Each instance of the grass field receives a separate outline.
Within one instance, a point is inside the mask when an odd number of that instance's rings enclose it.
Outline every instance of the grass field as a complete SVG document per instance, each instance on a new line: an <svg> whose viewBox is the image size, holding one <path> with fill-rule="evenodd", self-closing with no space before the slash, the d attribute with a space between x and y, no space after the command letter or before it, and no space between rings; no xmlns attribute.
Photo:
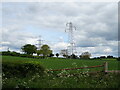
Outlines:
<svg viewBox="0 0 120 90"><path fill-rule="evenodd" d="M7 75L3 74L2 83L2 87L5 88L118 88L119 86L119 78L120 80L119 74L110 73L106 74L103 72L102 74L102 72L91 75L84 73L78 73L80 74L76 76L72 76L67 70L67 76L57 76L55 75L62 74L66 74L66 72L62 71L58 73L54 72L50 73L47 73L42 76L36 72L32 69L31 69L34 73L33 75L29 74L28 75L27 77L19 76L17 76L17 74L13 72L14 69L16 73L19 70L15 68L8 68L7 67L13 64L13 65L17 65L16 66L20 64L21 70L22 72L20 73L25 73L22 71L24 71L21 65L25 63L28 63L40 65L44 66L47 69L59 69L70 68L83 67L92 66L101 65L105 62L108 62L108 69L111 70L119 70L118 67L118 61L114 59L94 60L89 60L71 59L51 58L45 59L40 59L26 58L20 57L6 56L2 56L2 64L5 65L7 64L8 66L5 66L7 69L6 70L8 74ZM14 76L9 77L8 73L9 74L14 75ZM95 71L99 70L96 68L94 68ZM103 68L99 69L102 70ZM85 71L86 69L82 70Z"/></svg>
<svg viewBox="0 0 120 90"><path fill-rule="evenodd" d="M101 65L105 62L108 62L108 70L120 70L118 67L118 63L120 62L115 59L111 59L95 60L88 60L72 59L66 59L56 58L40 59L26 58L20 57L6 56L2 56L2 61L3 65L5 63L27 63L25 62L30 63L39 64L43 65L46 69L60 69L69 68L84 67L90 66Z"/></svg>

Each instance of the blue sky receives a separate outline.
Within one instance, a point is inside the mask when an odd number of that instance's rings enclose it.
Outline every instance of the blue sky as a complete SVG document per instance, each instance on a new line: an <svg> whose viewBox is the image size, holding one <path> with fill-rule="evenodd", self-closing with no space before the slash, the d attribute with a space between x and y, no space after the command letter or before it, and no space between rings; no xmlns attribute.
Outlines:
<svg viewBox="0 0 120 90"><path fill-rule="evenodd" d="M26 26L24 29L24 32L27 32L25 33L29 32L35 35L36 36L42 35L41 36L42 38L49 41L58 42L60 38L61 37L65 39L63 41L67 42L67 37L68 37L66 33L64 32L59 32L59 34L56 30L55 32L55 29L51 30L47 28L40 28L32 26L28 26L30 25Z"/></svg>
<svg viewBox="0 0 120 90"><path fill-rule="evenodd" d="M93 56L108 55L112 55L117 56L118 48L118 18L118 4L115 2L60 2L62 3L56 2L43 2L39 3L29 2L13 2L11 3L2 3L2 37L2 46L0 49L1 51L6 50L7 50L8 46L11 50L20 51L21 46L28 43L36 45L38 38L38 36L41 35L43 40L44 40L44 43L48 44L54 52L55 53L59 53L61 49L66 49L68 45L68 33L65 33L66 23L71 22L72 22L74 26L76 26L77 31L74 31L74 38L75 44L77 47L77 51L79 56L82 52L89 51Z"/></svg>

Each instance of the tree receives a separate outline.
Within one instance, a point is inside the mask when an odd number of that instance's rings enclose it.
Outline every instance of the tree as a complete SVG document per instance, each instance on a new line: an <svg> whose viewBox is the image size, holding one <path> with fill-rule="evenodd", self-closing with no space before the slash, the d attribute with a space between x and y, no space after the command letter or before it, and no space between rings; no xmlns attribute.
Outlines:
<svg viewBox="0 0 120 90"><path fill-rule="evenodd" d="M81 58L85 59L89 59L91 56L91 54L89 52L85 52L81 54L80 57Z"/></svg>
<svg viewBox="0 0 120 90"><path fill-rule="evenodd" d="M42 50L37 50L36 52L38 56L43 53L40 51Z"/></svg>
<svg viewBox="0 0 120 90"><path fill-rule="evenodd" d="M56 54L57 58L59 55L57 52Z"/></svg>
<svg viewBox="0 0 120 90"><path fill-rule="evenodd" d="M43 54L44 57L49 56L52 52L53 51L49 49L51 48L47 45L43 45L40 50L41 54Z"/></svg>
<svg viewBox="0 0 120 90"><path fill-rule="evenodd" d="M21 48L23 52L25 52L27 54L31 55L36 52L37 48L35 45L27 44L23 46L21 47L23 48Z"/></svg>
<svg viewBox="0 0 120 90"><path fill-rule="evenodd" d="M106 58L106 56L100 56L100 58Z"/></svg>
<svg viewBox="0 0 120 90"><path fill-rule="evenodd" d="M49 56L49 57L53 57L55 55L51 53Z"/></svg>
<svg viewBox="0 0 120 90"><path fill-rule="evenodd" d="M78 57L74 54L73 53L70 57L70 58L77 59Z"/></svg>
<svg viewBox="0 0 120 90"><path fill-rule="evenodd" d="M118 57L117 60L120 61L120 57Z"/></svg>
<svg viewBox="0 0 120 90"><path fill-rule="evenodd" d="M111 55L107 56L107 58L113 58L113 56L109 56Z"/></svg>
<svg viewBox="0 0 120 90"><path fill-rule="evenodd" d="M64 58L68 58L68 55L64 54L63 55Z"/></svg>

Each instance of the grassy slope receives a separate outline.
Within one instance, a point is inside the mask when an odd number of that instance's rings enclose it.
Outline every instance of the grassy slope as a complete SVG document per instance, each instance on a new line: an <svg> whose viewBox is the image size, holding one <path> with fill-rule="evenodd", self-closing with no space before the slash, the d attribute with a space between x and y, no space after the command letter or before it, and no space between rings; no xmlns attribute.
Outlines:
<svg viewBox="0 0 120 90"><path fill-rule="evenodd" d="M114 60L86 60L72 59L60 59L56 58L42 59L25 58L21 57L6 56L2 56L2 61L3 65L5 63L23 63L28 62L32 63L41 64L48 69L55 69L70 68L81 67L90 66L101 65L105 62L108 62L108 69L111 70L118 70L118 61Z"/></svg>

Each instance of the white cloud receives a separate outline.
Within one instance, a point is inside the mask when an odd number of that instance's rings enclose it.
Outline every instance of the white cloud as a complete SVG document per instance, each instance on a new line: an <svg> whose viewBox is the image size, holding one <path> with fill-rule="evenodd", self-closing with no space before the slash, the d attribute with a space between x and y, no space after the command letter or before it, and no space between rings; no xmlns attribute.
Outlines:
<svg viewBox="0 0 120 90"><path fill-rule="evenodd" d="M19 48L19 51L22 45L23 47L23 45L28 43L35 44L35 40L37 39L33 38L35 36L28 32L27 33L23 31L22 32L16 29L16 27L12 26L12 28L8 27L10 28L1 28L3 29L2 34L2 40L1 45L2 43L3 48L8 48L8 47L12 49L10 50L18 50Z"/></svg>
<svg viewBox="0 0 120 90"><path fill-rule="evenodd" d="M119 2L119 0L25 0L27 1L21 0L16 0L18 1L14 0L1 0L1 2Z"/></svg>
<svg viewBox="0 0 120 90"><path fill-rule="evenodd" d="M4 44L9 45L11 43L9 42L1 42L0 44Z"/></svg>
<svg viewBox="0 0 120 90"><path fill-rule="evenodd" d="M107 53L108 53L112 52L111 48L108 48L103 51Z"/></svg>
<svg viewBox="0 0 120 90"><path fill-rule="evenodd" d="M66 49L68 48L66 47L70 44L63 42L58 42L60 43L56 43L52 45L50 45L51 47L51 49L55 50L54 53L58 52L59 54L61 50Z"/></svg>
<svg viewBox="0 0 120 90"><path fill-rule="evenodd" d="M7 42L10 43L10 47L14 49L20 48L20 47L26 43L28 43L35 44L37 39L32 37L35 35L31 32L26 31L26 27L28 26L32 26L36 28L42 29L41 28L45 30L45 29L58 32L64 32L65 28L65 24L70 21L73 22L74 26L78 29L74 32L74 37L77 47L78 45L81 49L77 52L90 51L95 55L99 54L99 55L104 53L104 51L108 51L108 53L113 54L117 52L117 42L118 34L117 36L118 31L116 30L118 30L117 25L118 27L117 20L118 20L117 13L118 15L117 8L117 3L99 3L91 2L93 3L87 2L75 2L67 3L63 2L59 3L54 2L50 3L50 2L45 3L41 2L42 3L4 3L2 8L3 12L3 21L2 36L3 42ZM61 41L62 42L51 44L50 45L53 50L58 51L67 47L67 43L65 43ZM7 43L2 43L6 46L7 46ZM38 33L35 29L34 32ZM59 37L61 36L57 36L55 37Z"/></svg>

